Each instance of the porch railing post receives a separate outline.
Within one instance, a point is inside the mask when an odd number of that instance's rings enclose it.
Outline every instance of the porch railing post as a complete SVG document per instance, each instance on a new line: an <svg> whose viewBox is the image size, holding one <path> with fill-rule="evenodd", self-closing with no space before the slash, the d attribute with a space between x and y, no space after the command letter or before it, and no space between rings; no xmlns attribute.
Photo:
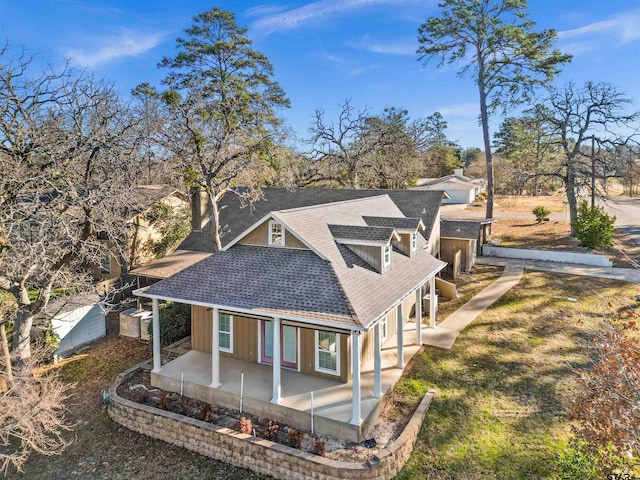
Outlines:
<svg viewBox="0 0 640 480"><path fill-rule="evenodd" d="M429 323L429 328L436 328L436 307L437 299L435 283L435 276L430 279L430 300L429 304L430 308L429 316L430 314Z"/></svg>
<svg viewBox="0 0 640 480"><path fill-rule="evenodd" d="M352 417L349 424L356 425L360 425L361 421L361 402L360 379L360 332L356 331L351 332L352 374Z"/></svg>
<svg viewBox="0 0 640 480"><path fill-rule="evenodd" d="M274 317L273 322L273 363L272 367L273 385L273 397L270 403L280 404L281 400L281 344L280 340L281 328L281 321L279 317Z"/></svg>
<svg viewBox="0 0 640 480"><path fill-rule="evenodd" d="M374 329L374 387L373 398L381 398L382 394L381 389L381 344L380 323L377 323Z"/></svg>
<svg viewBox="0 0 640 480"><path fill-rule="evenodd" d="M210 387L213 388L218 388L221 386L220 377L220 366L219 333L219 308L213 308L212 317L212 347L211 355L212 379Z"/></svg>
<svg viewBox="0 0 640 480"><path fill-rule="evenodd" d="M419 286L416 292L416 308L415 306L416 314L416 343L418 346L422 346L422 286Z"/></svg>
<svg viewBox="0 0 640 480"><path fill-rule="evenodd" d="M152 301L152 313L153 317L152 322L152 331L153 353L153 364L154 366L152 372L157 373L161 372L162 368L161 363L161 351L160 336L159 313L159 308L158 299L153 298Z"/></svg>
<svg viewBox="0 0 640 480"><path fill-rule="evenodd" d="M397 316L397 368L404 368L405 365L404 360L404 353L403 349L404 345L403 324L403 307L401 302L397 307L396 318Z"/></svg>

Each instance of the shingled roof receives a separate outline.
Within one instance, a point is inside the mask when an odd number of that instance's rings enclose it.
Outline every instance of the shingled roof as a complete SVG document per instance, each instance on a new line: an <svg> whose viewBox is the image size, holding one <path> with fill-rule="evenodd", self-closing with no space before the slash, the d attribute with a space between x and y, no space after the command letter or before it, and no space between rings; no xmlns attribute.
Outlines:
<svg viewBox="0 0 640 480"><path fill-rule="evenodd" d="M421 220L420 218L392 217L364 216L363 219L367 225L372 226L391 227L402 230L410 230L414 233L419 228Z"/></svg>
<svg viewBox="0 0 640 480"><path fill-rule="evenodd" d="M249 310L270 315L276 314L320 320L339 324L354 325L354 320L329 262L320 258L313 251L242 245L235 245L228 250L219 252L176 274L149 287L143 295L177 299L185 303L194 302L207 305L215 305Z"/></svg>
<svg viewBox="0 0 640 480"><path fill-rule="evenodd" d="M343 225L328 225L330 231L336 241L345 240L363 241L381 243L385 244L389 242L394 234L395 231L393 227L365 226Z"/></svg>
<svg viewBox="0 0 640 480"><path fill-rule="evenodd" d="M454 221L452 220L441 220L441 230L440 232L441 238L451 238L475 240L479 238L481 225L486 222L482 220L475 221L471 220Z"/></svg>
<svg viewBox="0 0 640 480"><path fill-rule="evenodd" d="M438 214L443 193L439 191L417 190L369 190L306 188L291 190L280 188L268 188L263 190L263 199L246 206L237 195L227 194L220 202L220 220L222 227L222 247L230 244L237 236L248 229L271 211L275 211L338 202L387 194L397 206L402 216L422 219L425 229L422 233L425 239L429 239ZM201 230L193 230L179 247L179 249L213 253L213 242L208 221ZM370 216L379 215L375 213Z"/></svg>
<svg viewBox="0 0 640 480"><path fill-rule="evenodd" d="M381 215L401 218L402 213L397 205L386 195L374 197L270 212L273 218L282 222L294 234L305 242L312 250L291 249L234 244L165 280L160 281L147 289L143 295L209 305L250 310L259 314L287 316L310 321L327 322L347 328L359 327L365 329L396 305L406 295L425 282L447 265L426 252L426 241L419 237L417 254L410 258L393 248L390 268L383 274L376 272L347 248L335 242L330 225L378 229L366 225L363 216ZM394 228L382 227L390 235Z"/></svg>

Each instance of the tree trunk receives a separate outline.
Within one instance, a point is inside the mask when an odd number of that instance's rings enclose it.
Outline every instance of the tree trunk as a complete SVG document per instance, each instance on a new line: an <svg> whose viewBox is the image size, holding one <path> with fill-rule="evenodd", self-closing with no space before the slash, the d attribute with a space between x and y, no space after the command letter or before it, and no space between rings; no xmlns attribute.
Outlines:
<svg viewBox="0 0 640 480"><path fill-rule="evenodd" d="M7 337L6 334L5 326L3 323L0 327L0 340L2 351L5 361L5 367L7 379L7 384L8 388L11 388L13 384L13 378L12 369L11 358L9 350Z"/></svg>
<svg viewBox="0 0 640 480"><path fill-rule="evenodd" d="M480 54L478 57L478 84L480 100L481 120L486 161L487 173L487 199L486 218L493 218L494 188L494 175L489 128L488 111L486 102L487 98L484 82L484 66Z"/></svg>
<svg viewBox="0 0 640 480"><path fill-rule="evenodd" d="M575 224L577 217L577 201L575 179L575 173L572 167L568 167L567 176L565 182L567 199L569 208L571 228L571 236L575 236L576 233L575 228Z"/></svg>
<svg viewBox="0 0 640 480"><path fill-rule="evenodd" d="M214 251L216 252L222 250L221 238L220 225L220 221L218 203L218 197L211 188L209 191L210 213L210 226L213 243Z"/></svg>
<svg viewBox="0 0 640 480"><path fill-rule="evenodd" d="M28 307L19 309L16 315L16 320L14 325L13 344L13 352L15 356L17 365L21 365L26 360L31 357L30 341L31 339L30 335L34 317L34 316Z"/></svg>

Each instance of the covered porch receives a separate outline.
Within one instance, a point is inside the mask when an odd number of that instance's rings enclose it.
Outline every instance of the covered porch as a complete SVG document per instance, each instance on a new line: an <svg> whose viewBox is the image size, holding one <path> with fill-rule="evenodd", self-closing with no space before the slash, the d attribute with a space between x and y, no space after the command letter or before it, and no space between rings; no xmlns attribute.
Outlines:
<svg viewBox="0 0 640 480"><path fill-rule="evenodd" d="M351 382L346 383L282 368L280 373L281 387L281 398L278 404L272 402L272 387L273 369L271 365L243 361L227 357L220 357L220 386L216 389L211 387L212 369L212 354L192 350L163 365L160 371L151 373L151 384L166 391L181 392L186 396L236 410L240 409L241 379L244 372L243 401L243 411L303 429L311 431L311 393L313 393L314 432L358 442L366 438L370 426L376 421L382 402L374 395L375 369L374 360L362 363L360 377L360 408L362 421L357 425L350 423L353 412L353 386ZM385 396L399 379L403 372L403 368L398 368L398 335L393 335L381 348L381 397ZM416 327L413 321L404 324L403 335L402 362L405 366L419 350L416 340Z"/></svg>

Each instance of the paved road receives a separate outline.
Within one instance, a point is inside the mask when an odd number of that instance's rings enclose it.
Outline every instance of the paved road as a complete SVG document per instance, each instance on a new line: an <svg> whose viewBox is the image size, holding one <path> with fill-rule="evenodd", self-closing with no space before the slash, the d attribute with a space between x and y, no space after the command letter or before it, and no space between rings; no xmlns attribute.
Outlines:
<svg viewBox="0 0 640 480"><path fill-rule="evenodd" d="M604 208L611 214L616 215L616 227L619 228L629 234L636 244L640 245L640 198L636 197L615 196L602 200Z"/></svg>

